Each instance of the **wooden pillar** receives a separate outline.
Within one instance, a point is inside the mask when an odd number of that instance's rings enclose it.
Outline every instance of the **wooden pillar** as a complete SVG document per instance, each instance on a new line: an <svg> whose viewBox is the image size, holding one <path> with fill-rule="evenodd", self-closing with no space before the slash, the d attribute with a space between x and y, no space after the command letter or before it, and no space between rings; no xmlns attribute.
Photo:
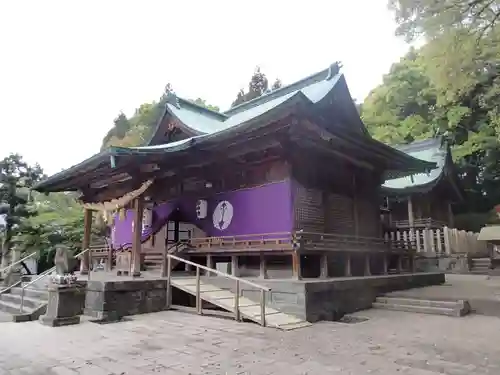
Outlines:
<svg viewBox="0 0 500 375"><path fill-rule="evenodd" d="M82 252L90 247L91 234L92 218L93 212L88 209L84 209L84 230L82 244ZM88 274L89 270L89 266L90 256L89 252L87 252L81 257L80 268L80 274L84 275Z"/></svg>
<svg viewBox="0 0 500 375"><path fill-rule="evenodd" d="M267 266L265 256L262 252L260 255L260 278L262 279L266 279L268 278L267 271Z"/></svg>
<svg viewBox="0 0 500 375"><path fill-rule="evenodd" d="M383 253L383 274L386 275L388 274L388 254Z"/></svg>
<svg viewBox="0 0 500 375"><path fill-rule="evenodd" d="M448 227L453 228L454 226L454 216L451 202L448 202Z"/></svg>
<svg viewBox="0 0 500 375"><path fill-rule="evenodd" d="M403 269L402 265L402 261L403 255L401 254L397 254L397 271L398 273L402 273Z"/></svg>
<svg viewBox="0 0 500 375"><path fill-rule="evenodd" d="M328 255L325 253L326 254L322 254L320 260L320 278L324 279L328 278L329 274L328 267Z"/></svg>
<svg viewBox="0 0 500 375"><path fill-rule="evenodd" d="M296 251L292 253L292 265L293 277L300 280L302 277L301 273L301 269L300 254Z"/></svg>
<svg viewBox="0 0 500 375"><path fill-rule="evenodd" d="M410 228L411 229L415 228L414 227L414 215L413 204L411 195L410 195L407 202L408 204L408 220Z"/></svg>
<svg viewBox="0 0 500 375"><path fill-rule="evenodd" d="M232 256L231 257L231 274L236 277L239 277L239 271L238 256L234 255Z"/></svg>
<svg viewBox="0 0 500 375"><path fill-rule="evenodd" d="M350 254L346 254L345 267L345 275L346 277L350 277L352 276L351 267L351 256Z"/></svg>
<svg viewBox="0 0 500 375"><path fill-rule="evenodd" d="M354 227L355 237L359 236L359 217L358 213L357 194L357 190L356 175L354 174L352 179L353 197L353 201L352 199L353 205L353 211Z"/></svg>
<svg viewBox="0 0 500 375"><path fill-rule="evenodd" d="M133 228L132 249L132 262L131 273L133 277L140 276L141 264L141 243L142 231L143 209L143 197L137 197L134 202L134 218L133 216L134 224Z"/></svg>
<svg viewBox="0 0 500 375"><path fill-rule="evenodd" d="M208 268L214 269L214 264L212 255L208 254L207 256L206 263ZM207 275L205 276L211 276L214 274L211 272L207 271Z"/></svg>
<svg viewBox="0 0 500 375"><path fill-rule="evenodd" d="M365 263L364 271L364 275L367 276L371 276L371 271L370 258L370 254L368 253L366 253L364 259L365 260L364 265Z"/></svg>

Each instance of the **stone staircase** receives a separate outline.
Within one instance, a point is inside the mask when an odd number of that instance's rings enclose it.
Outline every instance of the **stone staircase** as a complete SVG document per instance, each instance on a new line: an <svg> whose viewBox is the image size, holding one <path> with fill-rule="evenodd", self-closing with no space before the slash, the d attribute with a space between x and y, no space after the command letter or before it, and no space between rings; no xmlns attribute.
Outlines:
<svg viewBox="0 0 500 375"><path fill-rule="evenodd" d="M471 266L470 273L475 274L483 275L487 275L490 273L491 265L491 259L489 258L472 258L471 261Z"/></svg>
<svg viewBox="0 0 500 375"><path fill-rule="evenodd" d="M235 312L235 293L229 290L218 287L204 280L200 280L200 299L209 303L230 312ZM266 326L277 328L283 330L290 330L310 326L312 324L296 317L266 306L265 313ZM239 308L241 317L259 324L261 324L261 304L246 297L239 296ZM184 276L176 276L171 279L172 286L196 297L196 277Z"/></svg>
<svg viewBox="0 0 500 375"><path fill-rule="evenodd" d="M37 320L39 316L45 313L48 301L48 294L46 282L31 285L27 288L24 291L23 312L20 311L22 295L22 286L24 286L30 281L28 280L17 286L13 287L6 292L0 294L0 312L11 317L10 321L21 322L33 320Z"/></svg>
<svg viewBox="0 0 500 375"><path fill-rule="evenodd" d="M376 300L372 306L373 308L397 311L401 311L419 313L460 317L466 315L470 312L470 306L468 302L463 300L453 301L438 301L422 299L418 299L382 296L376 298Z"/></svg>

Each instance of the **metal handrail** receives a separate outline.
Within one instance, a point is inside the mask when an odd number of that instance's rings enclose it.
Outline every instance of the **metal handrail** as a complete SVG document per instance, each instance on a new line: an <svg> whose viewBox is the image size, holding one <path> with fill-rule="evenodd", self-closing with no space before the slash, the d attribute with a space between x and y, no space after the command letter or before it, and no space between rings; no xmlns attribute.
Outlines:
<svg viewBox="0 0 500 375"><path fill-rule="evenodd" d="M17 287L18 285L22 283L22 279L18 281L2 290L0 290L0 294L3 294L7 292L13 288L13 287Z"/></svg>
<svg viewBox="0 0 500 375"><path fill-rule="evenodd" d="M36 282L44 278L51 273L56 269L56 266L53 267L45 271L37 277L37 278L22 286L21 296L20 313L24 312L23 311L24 298L25 290L26 289ZM76 255L72 258L77 258L84 254L90 250L90 248L87 248ZM90 278L90 269L89 271L89 280Z"/></svg>
<svg viewBox="0 0 500 375"><path fill-rule="evenodd" d="M171 269L172 271L171 263L172 259L196 267L196 309L198 314L202 314L201 292L200 283L200 269L206 270L208 275L215 274L234 280L236 284L234 303L234 308L235 320L240 321L241 319L239 303L240 283L246 284L261 290L260 302L261 314L261 325L266 326L265 312L266 308L265 300L265 293L271 291L271 288L262 286L235 276L198 264L176 256L168 253L166 254L167 260L167 268L166 309L171 308L171 298L172 294L171 289Z"/></svg>
<svg viewBox="0 0 500 375"><path fill-rule="evenodd" d="M21 263L30 258L34 256L38 252L34 252L29 255L15 262L8 266L3 268L4 269L0 269L0 274L1 274L7 270L8 270L14 266Z"/></svg>
<svg viewBox="0 0 500 375"><path fill-rule="evenodd" d="M23 311L24 298L25 290L26 289L34 283L44 278L49 274L53 272L56 268L55 266L45 271L41 274L35 279L30 281L30 282L23 286L22 285L21 300L19 312L22 313Z"/></svg>

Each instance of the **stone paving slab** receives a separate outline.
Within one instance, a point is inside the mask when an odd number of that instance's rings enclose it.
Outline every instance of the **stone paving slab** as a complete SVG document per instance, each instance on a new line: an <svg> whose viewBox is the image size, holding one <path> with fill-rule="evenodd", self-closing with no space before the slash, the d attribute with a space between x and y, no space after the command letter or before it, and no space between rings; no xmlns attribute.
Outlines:
<svg viewBox="0 0 500 375"><path fill-rule="evenodd" d="M69 375L204 374L280 374L284 375L307 374L341 374L470 375L500 374L500 318L473 315L461 319L389 311L369 310L354 315L370 318L357 324L323 322L304 329L286 332L264 328L252 323L240 323L230 320L171 311L136 316L121 322L101 325L85 321L79 325L56 328L45 327L37 322L0 324L0 375Z"/></svg>

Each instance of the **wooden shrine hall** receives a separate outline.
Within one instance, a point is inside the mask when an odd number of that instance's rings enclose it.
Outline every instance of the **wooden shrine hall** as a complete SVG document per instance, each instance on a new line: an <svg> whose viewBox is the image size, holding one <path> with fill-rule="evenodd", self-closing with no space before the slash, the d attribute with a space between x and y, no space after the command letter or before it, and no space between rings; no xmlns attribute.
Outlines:
<svg viewBox="0 0 500 375"><path fill-rule="evenodd" d="M161 269L165 274L165 254L174 248L178 257L241 277L257 277L273 279L381 275L411 270L412 249L408 245L383 239L379 208L380 187L383 182L434 171L437 162L413 157L404 151L390 147L371 138L360 118L338 64L334 64L325 70L220 113L200 106L169 93L164 100L165 110L150 141L142 147L112 147L44 180L34 188L41 192L79 191L85 212L85 233L82 248L90 247L90 230L93 212L109 217L113 254L130 254L130 273L137 277L146 269ZM81 273L89 272L88 256L82 263ZM170 264L175 269L185 270L184 265Z"/></svg>
<svg viewBox="0 0 500 375"><path fill-rule="evenodd" d="M440 137L416 141L407 145L396 147L401 151L415 158L436 163L436 167L428 173L423 173L386 180L382 187L382 193L384 200L382 211L383 222L386 229L393 230L399 230L433 228L453 227L454 223L453 216L453 205L463 200L463 194L448 144Z"/></svg>

